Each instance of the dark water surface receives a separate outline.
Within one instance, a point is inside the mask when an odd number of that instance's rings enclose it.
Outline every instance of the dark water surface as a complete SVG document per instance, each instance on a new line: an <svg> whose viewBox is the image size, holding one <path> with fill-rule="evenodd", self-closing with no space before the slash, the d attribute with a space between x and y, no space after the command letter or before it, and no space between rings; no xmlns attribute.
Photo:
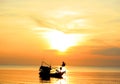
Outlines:
<svg viewBox="0 0 120 84"><path fill-rule="evenodd" d="M34 67L31 66L27 67L21 67L23 66L19 67L2 67L4 66L0 67L0 84L120 84L120 69L118 68L94 68L88 67L90 68L76 67L67 67L67 73L63 79L54 78L50 78L50 80L41 80L39 77L39 70L38 72L39 67L38 66Z"/></svg>

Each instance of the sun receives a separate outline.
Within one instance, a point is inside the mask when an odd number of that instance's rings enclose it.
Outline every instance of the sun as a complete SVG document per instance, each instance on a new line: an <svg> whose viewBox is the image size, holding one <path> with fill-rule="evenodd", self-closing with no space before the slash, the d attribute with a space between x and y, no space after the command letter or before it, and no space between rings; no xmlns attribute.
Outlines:
<svg viewBox="0 0 120 84"><path fill-rule="evenodd" d="M53 49L57 50L61 52L65 52L66 50L72 46L78 45L77 44L79 39L80 40L82 41L83 37L82 35L80 36L79 34L79 38L77 35L73 34L66 34L60 31L54 30L55 31L50 31L45 33L45 35L50 45L50 48Z"/></svg>

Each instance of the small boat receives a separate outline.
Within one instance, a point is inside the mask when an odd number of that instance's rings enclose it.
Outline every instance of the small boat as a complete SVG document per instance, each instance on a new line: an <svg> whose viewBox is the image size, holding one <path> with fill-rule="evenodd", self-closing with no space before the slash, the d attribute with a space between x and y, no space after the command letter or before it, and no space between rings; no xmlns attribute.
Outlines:
<svg viewBox="0 0 120 84"><path fill-rule="evenodd" d="M63 74L67 72L63 71L65 72L57 72L51 73L51 70L54 68L51 68L51 66L47 64L47 66L43 65L41 65L39 70L39 74L42 79L49 79L51 77L58 78L62 78ZM62 66L65 66L65 63L63 63ZM45 62L44 61L44 63L45 63ZM43 63L42 62L42 64L43 64Z"/></svg>

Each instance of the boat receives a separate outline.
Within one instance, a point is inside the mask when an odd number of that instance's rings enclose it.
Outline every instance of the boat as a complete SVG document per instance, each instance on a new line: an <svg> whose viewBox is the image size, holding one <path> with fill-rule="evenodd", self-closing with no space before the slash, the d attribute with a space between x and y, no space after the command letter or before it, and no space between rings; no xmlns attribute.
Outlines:
<svg viewBox="0 0 120 84"><path fill-rule="evenodd" d="M62 72L56 71L58 72L50 72L55 68L51 67L51 65L46 64L48 65L43 65L43 63L46 63L44 62L43 61L41 67L40 65L39 72L39 76L43 79L49 79L51 77L58 78L62 78L63 74L67 72L66 71ZM65 63L63 62L62 66L65 66ZM61 66L60 69L62 69Z"/></svg>

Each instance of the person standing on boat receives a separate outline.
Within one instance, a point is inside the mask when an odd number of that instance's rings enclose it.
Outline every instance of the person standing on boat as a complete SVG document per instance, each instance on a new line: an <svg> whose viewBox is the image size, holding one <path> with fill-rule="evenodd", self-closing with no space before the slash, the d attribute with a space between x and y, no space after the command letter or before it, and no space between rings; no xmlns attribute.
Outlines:
<svg viewBox="0 0 120 84"><path fill-rule="evenodd" d="M65 66L66 64L63 60L62 65L62 72L66 73L66 69Z"/></svg>
<svg viewBox="0 0 120 84"><path fill-rule="evenodd" d="M64 67L66 65L64 61L62 63L62 67Z"/></svg>
<svg viewBox="0 0 120 84"><path fill-rule="evenodd" d="M66 66L65 62L62 62L62 64L60 68L56 70L58 74L59 73L66 73L66 71L65 64Z"/></svg>

